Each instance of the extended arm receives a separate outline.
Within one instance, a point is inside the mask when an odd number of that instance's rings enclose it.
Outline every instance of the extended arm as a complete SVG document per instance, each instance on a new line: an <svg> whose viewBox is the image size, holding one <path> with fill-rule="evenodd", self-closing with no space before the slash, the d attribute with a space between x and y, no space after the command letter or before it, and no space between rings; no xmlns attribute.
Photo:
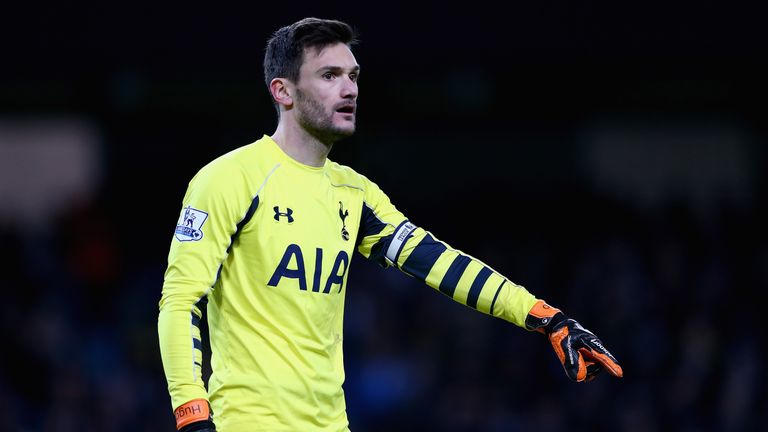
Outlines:
<svg viewBox="0 0 768 432"><path fill-rule="evenodd" d="M490 315L504 319L526 329L538 331L548 336L568 376L575 381L589 381L604 368L619 378L623 373L615 358L606 350L600 340L574 320L566 317L559 309L553 308L535 297L523 287L512 282L482 262L438 240L430 233L409 222L390 202L374 183L370 183L364 208L358 249L363 255L385 267L394 266L409 275L422 281L458 302Z"/></svg>

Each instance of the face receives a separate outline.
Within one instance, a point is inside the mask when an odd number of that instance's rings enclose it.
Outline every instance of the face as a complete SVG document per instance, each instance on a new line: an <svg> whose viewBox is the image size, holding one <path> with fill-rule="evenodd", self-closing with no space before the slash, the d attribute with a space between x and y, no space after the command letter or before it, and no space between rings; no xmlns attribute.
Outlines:
<svg viewBox="0 0 768 432"><path fill-rule="evenodd" d="M359 67L349 47L342 43L326 46L321 52L314 48L306 50L295 93L294 107L298 124L322 142L329 144L354 133L355 129L356 101L358 94L358 83Z"/></svg>

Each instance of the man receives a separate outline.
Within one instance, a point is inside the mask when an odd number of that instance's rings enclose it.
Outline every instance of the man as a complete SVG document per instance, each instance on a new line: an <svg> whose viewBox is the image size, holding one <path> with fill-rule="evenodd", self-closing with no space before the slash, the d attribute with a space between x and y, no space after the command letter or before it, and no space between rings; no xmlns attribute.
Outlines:
<svg viewBox="0 0 768 432"><path fill-rule="evenodd" d="M333 143L354 133L360 68L350 48L356 42L352 29L343 22L308 18L277 30L267 45L264 66L266 82L280 117L274 134L221 156L201 169L189 184L178 226L194 216L193 229L175 230L162 292L158 325L162 358L179 431L277 431L348 430L343 388L342 321L348 269L354 250L385 267L393 266L468 306L548 336L569 377L577 381L590 380L603 369L621 378L622 368L591 332L479 261L447 245L408 221L374 183L351 169L327 160ZM212 373L206 389L201 377L203 356L199 324L204 306L208 314Z"/></svg>

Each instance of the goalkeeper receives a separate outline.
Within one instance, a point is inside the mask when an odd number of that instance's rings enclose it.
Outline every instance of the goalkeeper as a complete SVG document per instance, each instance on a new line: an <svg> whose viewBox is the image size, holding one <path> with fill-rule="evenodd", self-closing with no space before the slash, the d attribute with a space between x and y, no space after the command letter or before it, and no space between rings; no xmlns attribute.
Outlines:
<svg viewBox="0 0 768 432"><path fill-rule="evenodd" d="M338 21L307 18L275 31L268 43L264 63L265 79L279 118L275 132L213 160L199 171L189 183L171 244L159 308L158 329L162 359L177 428L183 431L348 431L343 383L344 377L342 350L343 308L351 257L355 251L384 267L394 267L466 306L547 336L569 379L588 382L603 370L621 378L622 369L597 337L576 322L473 257L442 242L406 218L375 183L351 169L327 159L333 143L355 132L360 68L351 50L356 38L350 26ZM206 387L202 379L203 357L200 323L205 311L209 326L212 373Z"/></svg>

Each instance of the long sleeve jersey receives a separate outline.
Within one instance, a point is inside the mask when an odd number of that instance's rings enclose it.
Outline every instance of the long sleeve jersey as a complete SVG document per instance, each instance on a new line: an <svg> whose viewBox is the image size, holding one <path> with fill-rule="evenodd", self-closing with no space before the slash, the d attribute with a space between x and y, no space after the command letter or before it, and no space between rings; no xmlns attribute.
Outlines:
<svg viewBox="0 0 768 432"><path fill-rule="evenodd" d="M303 165L284 153L270 137L266 137L221 156L202 168L189 183L170 248L161 299L158 325L161 353L173 409L196 398L209 399L217 429L224 432L261 430L348 431L343 385L344 377L342 350L343 309L351 258L354 250L385 267L393 266L467 306L523 327L526 316L537 298L480 261L436 239L432 234L408 221L376 184L348 167L327 160L322 168ZM211 374L207 387L202 378L203 353L199 323L206 308L211 348Z"/></svg>

